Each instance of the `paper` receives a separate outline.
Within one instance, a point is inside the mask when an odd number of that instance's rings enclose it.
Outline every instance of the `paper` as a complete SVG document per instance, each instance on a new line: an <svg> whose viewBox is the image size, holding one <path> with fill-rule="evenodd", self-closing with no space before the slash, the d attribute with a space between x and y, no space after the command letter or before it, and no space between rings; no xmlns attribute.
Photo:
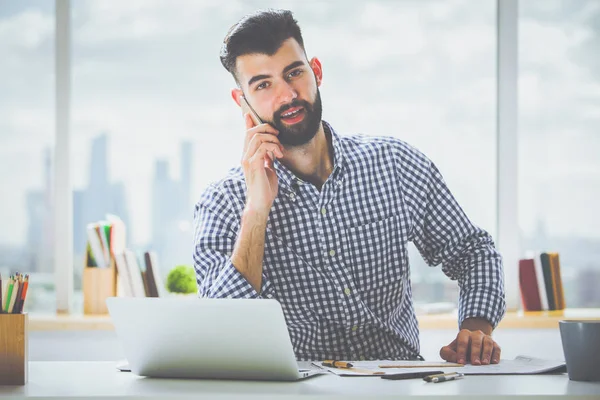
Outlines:
<svg viewBox="0 0 600 400"><path fill-rule="evenodd" d="M393 374L401 372L418 372L432 370L439 370L445 373L452 372L458 372L468 375L506 375L535 374L551 372L566 372L565 367L566 365L564 361L558 361L546 360L524 356L518 356L513 360L508 360L502 359L499 364L493 364L478 366L468 364L462 367L442 367L443 361L441 361L435 368L431 368L432 362L424 361L392 361L388 360L366 361L350 361L355 368L367 371L369 373L352 371L352 369L327 368L320 365L320 362L312 363L321 368L325 368L332 373L341 376L381 376L372 374L376 372L388 374ZM397 365L402 365L398 368L379 368L380 365Z"/></svg>

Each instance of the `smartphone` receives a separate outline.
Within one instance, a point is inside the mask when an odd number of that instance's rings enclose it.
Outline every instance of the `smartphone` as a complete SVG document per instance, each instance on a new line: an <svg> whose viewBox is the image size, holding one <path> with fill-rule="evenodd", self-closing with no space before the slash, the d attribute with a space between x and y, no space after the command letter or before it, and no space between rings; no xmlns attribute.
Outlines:
<svg viewBox="0 0 600 400"><path fill-rule="evenodd" d="M240 95L240 104L242 111L243 116L247 113L249 113L255 125L255 126L263 124L263 122L246 100L244 95ZM270 150L268 153L271 160L271 161L275 161L275 156Z"/></svg>
<svg viewBox="0 0 600 400"><path fill-rule="evenodd" d="M255 125L259 125L264 123L263 122L260 118L254 111L245 98L245 96L241 95L240 98L240 103L243 115L247 113L249 113Z"/></svg>
<svg viewBox="0 0 600 400"><path fill-rule="evenodd" d="M425 378L429 376L444 373L441 371L425 371L423 372L402 372L402 373L382 375L381 377L382 379L395 380L414 379L421 378Z"/></svg>

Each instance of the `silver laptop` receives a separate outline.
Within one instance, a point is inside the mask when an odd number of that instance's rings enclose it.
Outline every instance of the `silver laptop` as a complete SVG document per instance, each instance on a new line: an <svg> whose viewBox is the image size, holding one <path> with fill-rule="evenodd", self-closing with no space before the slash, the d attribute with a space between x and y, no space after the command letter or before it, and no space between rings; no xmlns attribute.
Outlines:
<svg viewBox="0 0 600 400"><path fill-rule="evenodd" d="M221 299L131 298L107 298L107 306L117 334L121 342L131 371L136 374L150 377L240 379L293 381L324 372L317 370L299 370L281 307L277 300L263 299Z"/></svg>

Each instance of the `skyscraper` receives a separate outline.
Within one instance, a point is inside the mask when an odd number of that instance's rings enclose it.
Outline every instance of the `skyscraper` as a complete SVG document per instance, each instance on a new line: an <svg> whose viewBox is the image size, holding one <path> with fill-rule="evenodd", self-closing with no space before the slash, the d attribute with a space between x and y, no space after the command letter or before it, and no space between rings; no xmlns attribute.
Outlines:
<svg viewBox="0 0 600 400"><path fill-rule="evenodd" d="M51 273L54 269L53 244L53 223L52 188L52 163L51 152L48 147L44 152L44 165L43 186L41 190L31 190L26 193L26 204L28 219L26 246L28 258L28 267L31 272L46 272Z"/></svg>
<svg viewBox="0 0 600 400"><path fill-rule="evenodd" d="M157 252L163 274L177 264L191 264L192 238L191 228L192 210L190 203L192 159L192 145L189 141L181 144L181 168L179 180L173 178L170 173L168 162L164 160L156 160L152 190L152 221L151 249Z"/></svg>
<svg viewBox="0 0 600 400"><path fill-rule="evenodd" d="M131 228L126 198L125 188L122 182L111 183L108 170L108 138L107 134L101 134L92 140L88 183L85 189L74 192L73 205L73 213L74 251L76 255L80 256L84 254L87 241L86 225L90 223L105 219L107 213L118 215L124 222L127 227L127 242L130 243L131 233Z"/></svg>

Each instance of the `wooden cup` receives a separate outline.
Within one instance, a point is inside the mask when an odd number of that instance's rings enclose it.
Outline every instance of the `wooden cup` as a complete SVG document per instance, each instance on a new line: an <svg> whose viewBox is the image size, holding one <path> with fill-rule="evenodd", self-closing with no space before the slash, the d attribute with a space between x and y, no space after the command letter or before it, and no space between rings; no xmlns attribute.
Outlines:
<svg viewBox="0 0 600 400"><path fill-rule="evenodd" d="M117 286L116 269L113 260L108 268L90 267L83 268L83 296L84 314L95 315L108 314L108 310L106 304L106 298L117 296Z"/></svg>
<svg viewBox="0 0 600 400"><path fill-rule="evenodd" d="M25 385L28 380L28 313L16 314L10 314L2 313L0 316L0 385Z"/></svg>

